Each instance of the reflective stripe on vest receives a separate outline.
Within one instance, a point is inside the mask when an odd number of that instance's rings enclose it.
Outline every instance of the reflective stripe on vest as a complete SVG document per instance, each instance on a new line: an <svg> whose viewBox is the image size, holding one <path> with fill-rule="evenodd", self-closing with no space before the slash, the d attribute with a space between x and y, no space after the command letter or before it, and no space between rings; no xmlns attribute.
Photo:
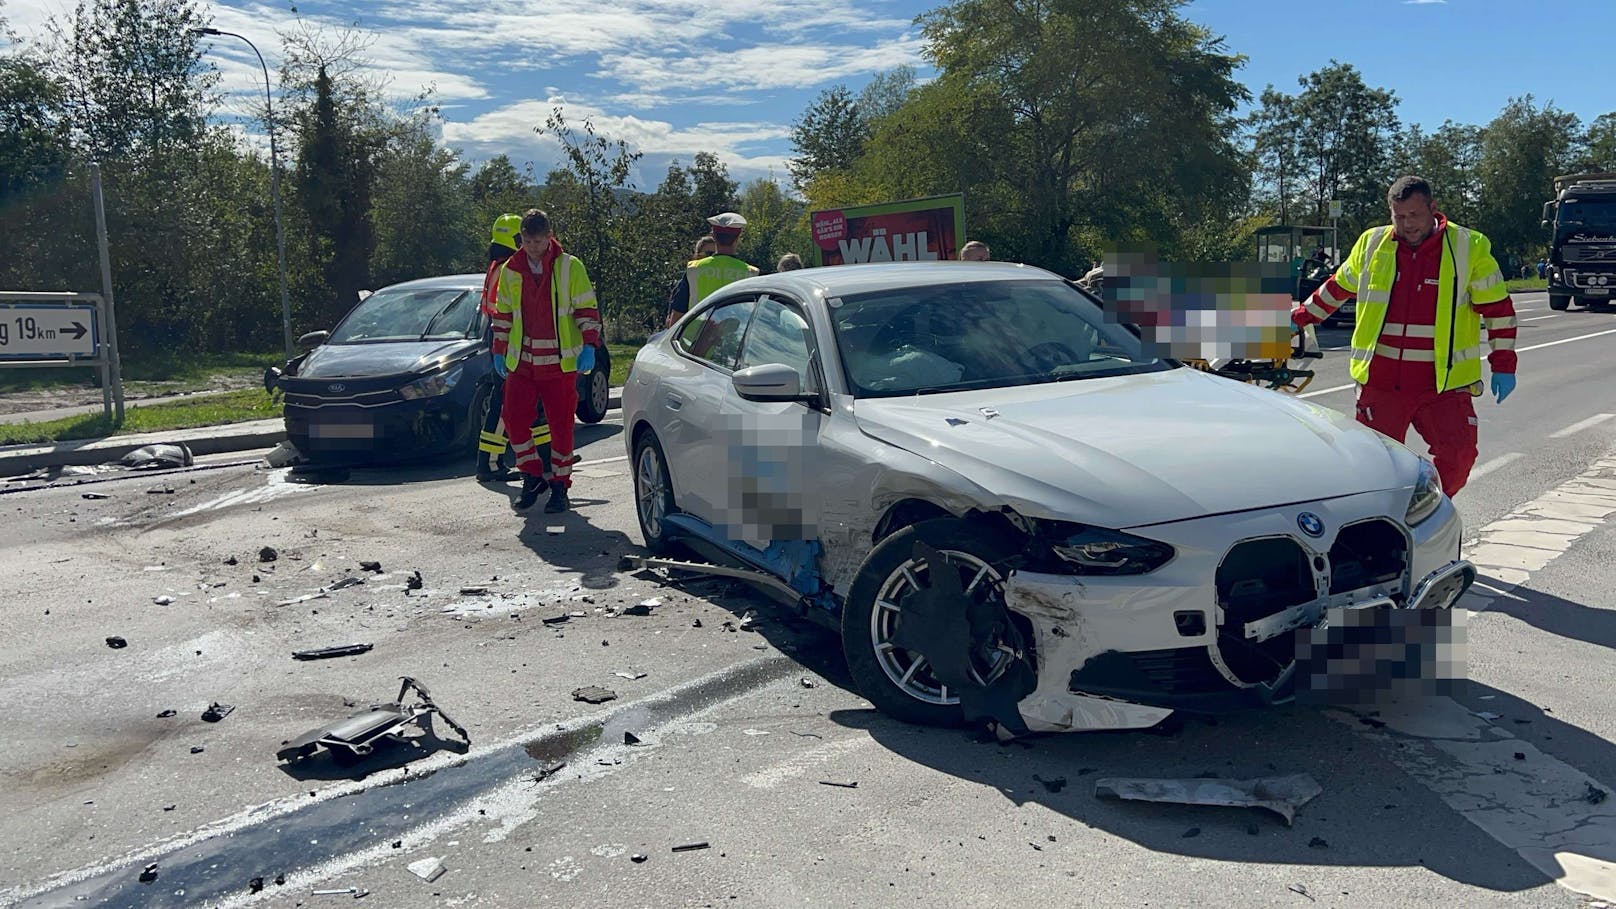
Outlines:
<svg viewBox="0 0 1616 909"><path fill-rule="evenodd" d="M1356 317L1349 371L1355 383L1362 385L1368 382L1371 364L1376 354L1393 359L1434 363L1437 389L1443 391L1475 385L1481 381L1481 317L1470 304L1470 268L1473 242L1472 231L1449 223L1444 232L1435 324L1428 326L1386 322L1397 265L1397 242L1388 225L1366 232L1340 272L1358 278ZM1405 350L1380 343L1382 338L1431 338L1434 349L1428 352Z"/></svg>
<svg viewBox="0 0 1616 909"><path fill-rule="evenodd" d="M531 355L531 345L536 340L543 344L543 339L527 339L524 333L521 302L522 274L502 265L499 280L499 299L512 306L510 336L523 339L523 344L509 344L505 356L508 369L515 370L521 362L556 364L565 372L577 372L577 359L583 348L582 331L571 315L578 306L594 305L595 295L592 289L581 293L573 285L572 256L564 251L556 260L557 267L551 281L552 313L557 335L554 343L559 345L559 356L552 355L536 358Z"/></svg>

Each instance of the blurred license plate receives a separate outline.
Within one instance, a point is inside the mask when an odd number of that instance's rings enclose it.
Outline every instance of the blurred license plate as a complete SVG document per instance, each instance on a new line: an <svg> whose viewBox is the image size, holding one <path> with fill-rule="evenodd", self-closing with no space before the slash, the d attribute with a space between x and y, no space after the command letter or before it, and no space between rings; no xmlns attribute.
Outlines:
<svg viewBox="0 0 1616 909"><path fill-rule="evenodd" d="M375 434L374 425L369 422L343 422L339 423L310 423L310 437L318 439L373 439Z"/></svg>

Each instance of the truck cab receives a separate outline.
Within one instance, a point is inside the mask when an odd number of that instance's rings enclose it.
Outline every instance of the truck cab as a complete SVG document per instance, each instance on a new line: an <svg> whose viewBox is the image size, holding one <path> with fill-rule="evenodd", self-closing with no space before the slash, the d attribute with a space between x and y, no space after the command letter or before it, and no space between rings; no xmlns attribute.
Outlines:
<svg viewBox="0 0 1616 909"><path fill-rule="evenodd" d="M1585 173L1555 177L1555 200L1544 203L1541 226L1553 229L1549 257L1548 290L1550 309L1564 312L1574 301L1584 306L1608 303L1616 296L1616 173Z"/></svg>

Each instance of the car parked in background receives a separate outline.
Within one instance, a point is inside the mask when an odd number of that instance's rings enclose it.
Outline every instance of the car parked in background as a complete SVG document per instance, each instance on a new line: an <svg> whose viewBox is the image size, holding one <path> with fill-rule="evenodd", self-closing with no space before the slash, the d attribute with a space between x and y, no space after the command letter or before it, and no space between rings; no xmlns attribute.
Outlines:
<svg viewBox="0 0 1616 909"><path fill-rule="evenodd" d="M472 452L491 401L496 378L490 354L488 319L479 306L483 274L464 274L415 280L386 287L364 298L329 332L311 332L299 340L306 353L266 376L266 383L283 391L287 435L307 461L400 460ZM578 418L591 424L604 418L609 404L610 357L602 344L593 373L579 376Z"/></svg>
<svg viewBox="0 0 1616 909"><path fill-rule="evenodd" d="M895 718L937 725L987 719L1013 731L1149 727L1176 710L1215 712L1291 701L1310 677L1298 670L1298 646L1337 610L1364 616L1450 608L1474 580L1475 568L1460 558L1461 520L1429 461L1334 410L1147 355L1138 336L1104 315L1098 298L1046 271L1007 263L907 262L806 269L741 280L709 296L639 351L622 398L642 538L655 554L690 547L724 571L744 575L840 629L847 664L863 695Z"/></svg>

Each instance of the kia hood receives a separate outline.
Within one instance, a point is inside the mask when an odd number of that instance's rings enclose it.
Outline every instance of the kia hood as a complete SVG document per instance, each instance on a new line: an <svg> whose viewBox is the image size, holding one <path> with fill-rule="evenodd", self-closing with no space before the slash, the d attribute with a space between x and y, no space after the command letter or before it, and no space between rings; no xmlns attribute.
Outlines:
<svg viewBox="0 0 1616 909"><path fill-rule="evenodd" d="M1154 373L1010 388L855 401L854 416L864 434L938 463L969 479L992 498L983 507L1009 505L1026 516L1063 519L1124 528L1409 486L1417 479L1418 457L1336 411L1272 391L1183 368Z"/></svg>
<svg viewBox="0 0 1616 909"><path fill-rule="evenodd" d="M297 378L349 378L376 377L424 372L438 364L456 360L473 352L482 342L475 340L447 341L410 341L323 345L312 351L297 370Z"/></svg>

